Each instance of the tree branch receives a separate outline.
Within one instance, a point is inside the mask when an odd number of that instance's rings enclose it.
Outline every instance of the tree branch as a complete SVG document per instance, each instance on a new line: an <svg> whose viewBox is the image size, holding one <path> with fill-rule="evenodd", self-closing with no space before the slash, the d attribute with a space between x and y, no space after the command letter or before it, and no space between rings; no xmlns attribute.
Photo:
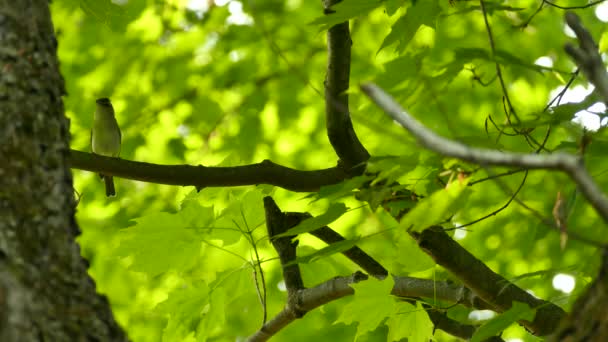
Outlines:
<svg viewBox="0 0 608 342"><path fill-rule="evenodd" d="M370 155L359 140L354 130L350 116L348 98L351 57L351 47L352 43L350 35L348 22L343 22L330 28L327 33L328 55L327 70L325 82L325 98L327 131L330 142L342 162L350 174L362 174L365 169L364 163L369 159ZM324 8L326 14L332 13L331 7L342 0L323 0Z"/></svg>
<svg viewBox="0 0 608 342"><path fill-rule="evenodd" d="M368 274L380 279L384 279L388 275L388 271L377 261L358 247L355 246L341 253ZM309 233L329 245L346 240L343 236L328 226L324 226L310 232ZM308 213L288 213L292 215L298 215L302 220L311 218L313 216Z"/></svg>
<svg viewBox="0 0 608 342"><path fill-rule="evenodd" d="M503 312L511 308L513 301L525 303L537 310L535 318L532 322L524 321L519 322L533 333L540 336L552 333L558 325L561 318L565 316L565 312L557 305L537 298L495 273L484 264L450 238L441 227L434 226L419 233L412 234L417 241L421 249L431 256L436 262L462 281L464 285L470 289L486 302L493 306L495 311Z"/></svg>
<svg viewBox="0 0 608 342"><path fill-rule="evenodd" d="M365 84L360 87L376 104L416 138L421 145L442 155L455 158L482 165L488 165L518 167L526 169L549 169L562 171L568 174L578 186L579 189L604 220L608 223L608 200L591 177L585 168L581 158L572 154L562 153L556 153L544 155L508 152L470 147L459 142L441 137L425 127L408 113L386 93L374 84Z"/></svg>
<svg viewBox="0 0 608 342"><path fill-rule="evenodd" d="M565 19L568 25L575 33L579 42L578 49L571 44L566 44L565 49L587 78L595 87L599 94L604 99L604 103L608 105L608 74L598 50L598 47L590 33L583 27L579 17L572 12L566 12Z"/></svg>
<svg viewBox="0 0 608 342"><path fill-rule="evenodd" d="M489 309L488 304L473 298L477 297L471 291L460 285L445 281L435 281L424 279L394 276L395 284L390 294L400 297L411 297L436 299L461 304L478 309ZM300 312L308 312L320 306L341 298L354 294L354 289L349 285L367 280L368 276L361 272L356 272L349 277L336 277L311 288L298 290L296 299ZM287 306L247 340L251 342L266 341L283 328L300 317L295 314ZM473 303L480 304L479 306L472 306Z"/></svg>
<svg viewBox="0 0 608 342"><path fill-rule="evenodd" d="M275 237L286 232L291 228L295 226L303 219L295 215L283 214L274 201L271 196L265 196L264 201L266 224L268 232L268 236L279 257L283 272L285 282L289 298L296 291L304 288L302 279L298 264L294 262L296 258L296 253L297 241L292 241L296 236L289 236Z"/></svg>
<svg viewBox="0 0 608 342"><path fill-rule="evenodd" d="M311 192L318 191L321 186L336 184L347 178L346 172L340 167L309 171L296 170L276 164L268 160L255 164L230 167L214 167L183 165L162 165L131 161L122 159L107 157L75 150L70 150L70 168L102 173L122 178L160 184L187 186L195 186L198 190L208 187L241 186L247 185L268 184L298 192Z"/></svg>
<svg viewBox="0 0 608 342"><path fill-rule="evenodd" d="M368 276L360 272L357 272L348 277L337 277L320 284L315 287L308 289L303 289L296 292L300 310L307 312L312 310L322 305L345 296L354 294L354 289L348 285L368 279ZM249 337L248 342L257 342L266 341L283 328L296 319L301 317L293 313L287 305L282 311L278 313L275 317L262 326L256 333Z"/></svg>
<svg viewBox="0 0 608 342"><path fill-rule="evenodd" d="M348 277L338 277L325 282L311 289L304 288L302 279L298 264L292 263L296 258L296 252L297 242L293 242L294 236L276 237L312 215L305 213L283 213L271 197L267 195L264 199L267 227L270 240L279 256L287 291L287 302L283 310L272 319L264 324L255 334L250 337L248 341L266 341L291 322L303 316L309 311L319 306L348 295L352 295L354 291L349 285L369 278L367 275L359 271ZM395 284L390 294L400 297L430 298L443 300L481 309L493 308L489 304L480 299L466 287L448 282L438 282L424 279L393 276ZM347 257L364 268L374 271L377 278L385 277L388 273L381 265L359 248L355 247L343 252ZM342 236L328 227L323 227L311 233L329 244L345 240Z"/></svg>
<svg viewBox="0 0 608 342"><path fill-rule="evenodd" d="M446 313L434 308L427 304L423 304L424 307L429 317L435 326L435 327L440 329L454 336L458 337L462 339L467 340L471 339L477 328L476 326L472 325L464 324L457 321L448 317ZM496 337L491 340L484 340L484 342L493 342L504 341L500 338L496 338Z"/></svg>

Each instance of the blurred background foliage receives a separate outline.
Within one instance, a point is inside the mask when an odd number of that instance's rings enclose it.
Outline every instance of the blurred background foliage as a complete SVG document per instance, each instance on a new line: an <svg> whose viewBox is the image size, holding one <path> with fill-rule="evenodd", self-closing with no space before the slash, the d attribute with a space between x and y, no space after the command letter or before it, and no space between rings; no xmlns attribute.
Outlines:
<svg viewBox="0 0 608 342"><path fill-rule="evenodd" d="M605 241L605 226L565 175L540 171L518 172L495 181L474 182L507 170L488 170L441 157L420 149L408 134L395 125L360 93L357 84L373 80L391 93L407 109L435 132L477 146L505 150L535 152L548 135L543 151L578 151L584 131L574 120L590 103L544 108L570 80L574 66L563 51L564 43L573 39L566 32L562 10L533 0L485 1L497 54L492 55L484 19L477 1L453 0L347 0L335 7L336 15L324 17L321 1L149 0L54 0L51 8L58 39L61 69L67 83L66 112L71 121L72 148L90 152L89 135L96 97L111 97L123 135L121 158L160 164L240 165L269 159L283 165L306 170L335 166L336 158L325 133L323 82L326 69L325 28L338 21L351 18L353 47L350 97L353 122L362 142L374 157L371 164L385 178L397 180L423 199L463 174L473 184L449 213L434 219L454 228L485 216L503 206L526 178L517 196L530 210L513 201L506 209L454 233L459 242L494 270L538 296L567 308L595 274L598 250L571 238L562 250L559 235L537 217L553 220L551 212L559 190L568 201L568 229L592 240ZM411 275L440 280L451 277L422 254L382 206L372 208L356 200L352 188L323 192L312 197L266 186L201 190L117 179L117 198L105 199L101 181L91 172L74 171L75 189L80 196L77 217L83 232L79 240L100 292L108 296L117 319L133 341L242 341L261 326L263 310L257 294L266 290L269 318L283 307L285 298L279 264L266 236L261 198L271 193L282 210L321 214L334 202L343 202L351 209L331 226L351 238L361 238L360 246L396 275ZM306 341L312 340L365 341L385 341L391 324L357 335L357 324L335 323L350 297L318 308L282 331L275 340ZM586 153L587 164L601 186L608 190L607 159L602 157L608 140L603 120L605 108L594 107L582 115L595 123ZM356 270L343 256L331 255L301 265L307 287ZM605 53L607 8L604 4L577 11ZM505 102L493 61L500 62L506 89L519 120L511 119L515 128L526 135L516 134L504 115ZM576 78L566 93L579 102L590 91L584 78ZM325 246L311 237L302 236L299 256L313 253ZM515 324L502 337L536 340ZM554 285L557 274L575 283L574 289L558 290ZM456 306L449 315L464 321L472 320L470 311ZM377 204L392 194L391 188L374 192ZM559 1L560 6L583 6L587 1ZM436 340L452 340L446 334L435 332ZM264 270L264 289L258 262ZM401 205L414 206L406 198Z"/></svg>

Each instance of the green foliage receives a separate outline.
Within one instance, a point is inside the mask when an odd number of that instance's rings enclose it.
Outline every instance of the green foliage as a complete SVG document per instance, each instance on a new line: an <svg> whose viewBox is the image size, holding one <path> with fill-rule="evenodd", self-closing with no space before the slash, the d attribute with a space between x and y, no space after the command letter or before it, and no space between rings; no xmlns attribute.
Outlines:
<svg viewBox="0 0 608 342"><path fill-rule="evenodd" d="M545 5L537 15L538 1L485 1L496 49L492 51L479 2L462 1L346 0L330 8L334 13L324 16L321 1L231 1L226 6L203 0L196 9L191 1L132 1L54 0L51 7L59 44L59 57L69 96L64 99L75 150L89 151L89 131L96 97L112 97L123 138L121 158L152 163L231 166L268 160L304 171L336 166L337 158L328 141L325 129L323 88L326 66L325 29L350 18L353 46L349 98L355 131L372 156L367 174L328 186L313 194L297 194L268 186L194 189L116 179L118 198L106 200L97 174L74 170L75 188L81 195L77 217L84 234L79 239L99 290L108 296L115 316L134 341L231 341L244 339L262 326L264 309L270 319L285 306L281 267L265 231L262 197L271 194L283 211L309 212L314 216L285 234L299 234L298 259L307 287L359 269L339 253L356 244L396 275L412 275L435 280L450 278L417 246L406 230L419 231L436 223L451 227L480 220L453 235L460 244L497 272L540 297L568 308L597 269L598 250L572 237L562 250L558 232L547 226L558 190L569 198L568 230L593 241L606 241L605 225L565 175L542 171L502 174L511 170L462 164L422 149L408 133L396 125L357 90L360 83L372 80L390 92L409 113L438 134L480 147L519 152L580 151L585 137L585 162L602 189L608 189L607 129L586 132L571 118L598 101L594 93L572 103L556 100L548 111L544 110L558 89L587 84L581 75L569 84L573 64L561 49L571 39L563 33L563 10ZM451 337L433 330L423 307L391 298L392 278L381 281L373 279L354 285L355 294L347 305L343 299L314 310L279 333L275 340L304 341L316 340L447 341ZM535 339L513 323L531 312L517 305L482 327L475 338L503 332L503 338ZM607 48L605 27L590 8L578 12L603 51ZM550 277L520 277L529 274L553 274L557 271L573 275L577 286L569 296L553 288ZM328 246L305 233L327 224L348 240ZM505 115L506 99L495 71L498 62L516 117ZM447 312L465 323L469 308L447 306ZM541 56L552 60L552 66L539 66Z"/></svg>
<svg viewBox="0 0 608 342"><path fill-rule="evenodd" d="M345 306L341 315L335 323L351 324L355 322L358 323L356 339L357 337L374 330L388 317L394 312L395 300L389 295L394 284L391 276L382 281L373 279L357 284L350 285L355 289L354 300Z"/></svg>
<svg viewBox="0 0 608 342"><path fill-rule="evenodd" d="M428 1L415 1L411 7L407 9L406 13L395 22L392 27L391 33L387 35L380 47L382 49L398 42L397 50L403 51L421 26L425 25L429 27L435 27L435 21L437 16L440 12L439 4L439 0L432 0Z"/></svg>
<svg viewBox="0 0 608 342"><path fill-rule="evenodd" d="M405 337L410 342L418 341L420 342L429 340L433 334L433 325L420 302L416 302L416 306L406 302L395 302L394 312L390 316L386 324L388 325L389 331L387 341L402 341Z"/></svg>
<svg viewBox="0 0 608 342"><path fill-rule="evenodd" d="M527 305L519 302L513 302L513 306L508 310L486 322L477 330L471 339L472 342L480 342L486 340L491 337L499 335L502 331L510 325L519 320L524 320L533 321L536 311L532 309Z"/></svg>
<svg viewBox="0 0 608 342"><path fill-rule="evenodd" d="M303 256L297 257L293 263L309 263L314 262L320 259L325 258L334 254L340 253L349 249L357 245L360 239L354 238L334 243L322 249L310 254Z"/></svg>
<svg viewBox="0 0 608 342"><path fill-rule="evenodd" d="M406 337L409 341L426 341L433 336L433 325L420 303L413 305L409 303L396 300L389 294L395 284L391 276L382 281L371 279L362 283L351 285L355 290L354 299L344 307L342 314L335 323L341 323L348 324L357 323L357 333L354 340L358 340L361 336L378 328L383 321L388 328L387 341L400 341Z"/></svg>
<svg viewBox="0 0 608 342"><path fill-rule="evenodd" d="M313 231L319 228L327 225L333 222L344 214L347 210L346 206L341 203L333 203L324 214L314 217L309 218L303 221L294 227L290 229L284 233L276 235L276 237L288 236L301 234Z"/></svg>
<svg viewBox="0 0 608 342"><path fill-rule="evenodd" d="M455 181L449 184L447 188L439 190L427 198L422 199L415 207L404 216L400 223L400 227L408 231L419 232L429 227L449 220L450 216L454 215L454 210L458 210L462 207L462 203L466 202L466 198L469 191L466 181Z"/></svg>

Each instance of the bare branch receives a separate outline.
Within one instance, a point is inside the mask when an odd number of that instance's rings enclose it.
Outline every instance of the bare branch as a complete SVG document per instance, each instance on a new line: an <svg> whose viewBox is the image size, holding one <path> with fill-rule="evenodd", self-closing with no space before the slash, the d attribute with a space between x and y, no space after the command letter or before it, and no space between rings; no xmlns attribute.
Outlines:
<svg viewBox="0 0 608 342"><path fill-rule="evenodd" d="M565 17L567 24L575 33L579 42L578 48L566 43L565 50L579 67L587 78L595 87L599 94L608 106L608 74L598 50L598 47L590 33L583 27L579 17L572 12L566 12Z"/></svg>
<svg viewBox="0 0 608 342"><path fill-rule="evenodd" d="M460 304L478 309L490 309L489 305L483 301L464 286L445 281L435 281L424 279L393 276L395 283L391 294L400 297L422 297ZM336 277L311 288L298 290L296 299L300 312L308 312L320 306L341 298L354 294L354 289L349 285L367 280L368 276L359 271L347 277ZM300 317L293 312L289 307L285 308L269 321L259 330L248 338L250 342L266 341L283 328Z"/></svg>
<svg viewBox="0 0 608 342"><path fill-rule="evenodd" d="M70 168L98 172L122 178L160 184L188 186L194 186L199 190L206 187L242 186L247 185L268 184L273 185L289 190L299 192L309 192L318 191L321 186L336 184L347 178L346 172L340 167L309 171L296 170L276 164L268 160L255 164L230 167L213 167L185 165L160 165L107 157L75 150L70 150Z"/></svg>
<svg viewBox="0 0 608 342"><path fill-rule="evenodd" d="M578 185L579 189L604 220L608 223L608 200L599 188L585 168L582 159L578 156L565 153L542 154L544 155L496 151L489 149L473 148L459 142L441 137L425 127L408 113L386 93L375 84L365 84L360 87L376 104L416 138L421 145L440 154L451 157L486 166L500 166L517 167L527 169L539 169L558 170L567 173L574 182Z"/></svg>
<svg viewBox="0 0 608 342"><path fill-rule="evenodd" d="M348 285L364 280L368 279L367 275L357 272L349 277L337 277L321 284L313 288L300 290L296 292L297 296L295 299L299 303L299 307L304 313L317 307L348 295L352 295L355 290ZM301 315L298 316L288 305L272 319L265 324L256 333L249 337L248 342L257 342L266 341L283 328L293 321L301 317Z"/></svg>

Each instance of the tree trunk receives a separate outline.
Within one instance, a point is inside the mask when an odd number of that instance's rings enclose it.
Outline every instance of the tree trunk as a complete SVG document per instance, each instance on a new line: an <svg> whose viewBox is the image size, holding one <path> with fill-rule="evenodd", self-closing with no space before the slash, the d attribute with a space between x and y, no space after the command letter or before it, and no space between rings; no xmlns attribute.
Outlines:
<svg viewBox="0 0 608 342"><path fill-rule="evenodd" d="M75 239L79 232L74 217L76 203L67 158L69 151L69 122L64 116L62 100L64 93L63 80L59 72L56 51L56 43L47 0L0 0L0 341L126 341L125 334L115 321L106 298L96 293L94 281L87 275L87 263L80 255Z"/></svg>

